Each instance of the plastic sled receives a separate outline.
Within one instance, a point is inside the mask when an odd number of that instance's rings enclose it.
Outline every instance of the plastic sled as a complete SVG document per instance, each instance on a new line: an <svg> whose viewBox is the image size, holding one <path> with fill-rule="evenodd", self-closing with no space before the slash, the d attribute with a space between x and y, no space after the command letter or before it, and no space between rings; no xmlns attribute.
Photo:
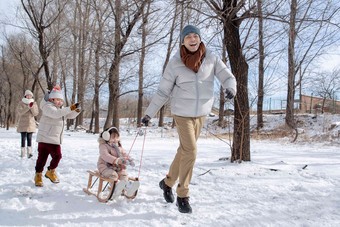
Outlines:
<svg viewBox="0 0 340 227"><path fill-rule="evenodd" d="M139 183L138 179L136 178L129 178L129 181L133 182L132 187L133 185L132 190L136 190L132 194L128 192L130 190L125 191L125 184L122 185L118 183L122 182L120 181L116 182L112 179L106 178L100 175L98 171L93 172L93 171L88 170L87 172L89 173L89 178L87 188L83 188L83 191L89 195L93 195L97 197L97 199L101 202L107 202L111 200L117 196L124 196L128 199L134 199L136 196L138 191ZM95 186L98 181L98 187L96 188ZM93 177L95 177L94 183L93 181Z"/></svg>

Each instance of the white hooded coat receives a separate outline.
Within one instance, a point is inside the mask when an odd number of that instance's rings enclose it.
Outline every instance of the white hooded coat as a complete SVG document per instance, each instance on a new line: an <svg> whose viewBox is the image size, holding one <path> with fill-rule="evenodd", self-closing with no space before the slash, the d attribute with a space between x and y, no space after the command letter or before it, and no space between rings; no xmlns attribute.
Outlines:
<svg viewBox="0 0 340 227"><path fill-rule="evenodd" d="M45 143L58 145L62 144L64 127L66 119L73 119L77 117L79 113L70 109L70 107L58 108L55 104L45 101L43 98L40 104L40 108L42 111L42 115L40 119L37 136L36 141Z"/></svg>

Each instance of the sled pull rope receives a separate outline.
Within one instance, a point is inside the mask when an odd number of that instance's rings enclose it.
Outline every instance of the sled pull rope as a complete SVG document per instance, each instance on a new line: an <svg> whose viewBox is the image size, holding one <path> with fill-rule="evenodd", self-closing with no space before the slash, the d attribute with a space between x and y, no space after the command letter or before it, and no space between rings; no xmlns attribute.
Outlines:
<svg viewBox="0 0 340 227"><path fill-rule="evenodd" d="M147 130L147 127L145 127L144 136L143 142L141 155L140 162L139 171L138 176L138 178L139 180L141 168L143 155L145 142Z"/></svg>
<svg viewBox="0 0 340 227"><path fill-rule="evenodd" d="M130 153L138 136L140 131L142 127L143 126L140 126L137 133L136 134L136 135L133 142L127 155L126 160L125 160L119 173L118 176L117 180L114 182L117 183L123 170L125 166L126 162L128 159L130 155ZM144 138L145 140L145 135ZM146 132L146 129L145 130ZM144 147L144 144L143 145Z"/></svg>

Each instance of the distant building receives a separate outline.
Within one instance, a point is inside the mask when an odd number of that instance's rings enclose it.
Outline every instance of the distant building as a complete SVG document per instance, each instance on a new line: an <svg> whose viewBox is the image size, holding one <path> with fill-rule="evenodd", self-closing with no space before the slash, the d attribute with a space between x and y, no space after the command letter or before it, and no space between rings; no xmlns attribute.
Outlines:
<svg viewBox="0 0 340 227"><path fill-rule="evenodd" d="M299 102L300 104L300 112L305 113L315 113L316 111L320 112L329 113L340 113L340 101L339 101L312 96L305 95L301 95Z"/></svg>

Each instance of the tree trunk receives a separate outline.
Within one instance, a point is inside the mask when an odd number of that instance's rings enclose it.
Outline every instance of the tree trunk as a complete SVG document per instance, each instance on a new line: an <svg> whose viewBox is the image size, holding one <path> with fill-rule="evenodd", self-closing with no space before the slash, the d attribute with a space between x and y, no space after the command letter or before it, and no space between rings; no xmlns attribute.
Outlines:
<svg viewBox="0 0 340 227"><path fill-rule="evenodd" d="M263 27L262 6L262 0L257 0L258 6L258 10L259 20L258 18L259 24L259 33L258 31L259 39L259 63L258 70L259 74L258 87L258 93L257 112L257 128L258 130L262 128L263 128L263 109L264 89L264 61L264 55L263 34Z"/></svg>
<svg viewBox="0 0 340 227"><path fill-rule="evenodd" d="M121 39L122 30L121 25L122 11L121 4L121 0L116 0L114 8L111 1L109 1L112 11L115 15L115 33L114 50L114 54L112 62L109 71L109 93L110 93L108 109L108 113L104 127L109 127L110 123L119 129L119 97L120 93L119 76L119 67L121 59L122 58L121 53L125 44L126 44L127 40L130 35L132 30L140 16L145 6L148 1L142 1L141 5L138 8L134 15L132 21L128 25L125 33Z"/></svg>
<svg viewBox="0 0 340 227"><path fill-rule="evenodd" d="M9 130L11 123L12 117L12 113L11 108L13 95L12 90L12 85L9 74L6 68L7 68L5 65L5 61L3 58L2 63L2 70L4 73L6 77L8 85L9 90L8 101L9 102L5 102L6 109L5 112L5 120L6 130ZM3 55L3 47L2 49L2 57ZM5 97L5 101L7 101L6 99Z"/></svg>
<svg viewBox="0 0 340 227"><path fill-rule="evenodd" d="M285 122L287 126L291 128L295 128L294 115L294 105L295 83L295 75L296 75L295 71L294 48L296 36L295 26L296 22L297 2L297 0L292 0L291 3L290 21L289 28L290 26L289 33L288 58L288 85L287 98L286 115Z"/></svg>
<svg viewBox="0 0 340 227"><path fill-rule="evenodd" d="M220 94L219 107L219 111L218 126L221 127L223 126L224 114L224 108L225 100L223 87L221 85L220 90ZM226 56L226 45L223 45L222 49L223 49L222 57L222 61L226 64L227 61ZM226 38L227 37L224 37L224 41Z"/></svg>
<svg viewBox="0 0 340 227"><path fill-rule="evenodd" d="M52 78L51 78L49 69L48 54L45 49L44 42L44 31L43 29L38 31L39 33L38 37L39 41L39 51L42 59L45 75L48 88L48 90L52 90L54 85L53 84Z"/></svg>
<svg viewBox="0 0 340 227"><path fill-rule="evenodd" d="M92 132L93 130L93 125L95 113L94 111L95 111L94 105L95 101L95 97L92 101L91 110L92 110L91 113L91 118L89 126L89 132Z"/></svg>
<svg viewBox="0 0 340 227"><path fill-rule="evenodd" d="M176 1L176 4L173 18L172 23L172 27L171 25L169 40L168 45L167 52L164 64L163 63L163 68L162 72L163 74L165 70L170 59L170 58L172 47L174 32L176 26L176 22L178 14L178 1ZM163 127L164 123L164 116L165 106L162 106L159 112L160 116L159 117L158 127Z"/></svg>
<svg viewBox="0 0 340 227"><path fill-rule="evenodd" d="M121 0L116 0L115 3L116 14L115 15L115 37L114 44L115 42L114 51L114 55L112 63L110 67L109 74L109 91L110 95L109 99L108 114L105 124L105 128L112 126L110 125L117 127L119 130L119 118L118 114L119 98L119 66L121 59L121 51L123 47L121 41L121 29L120 29L122 13L121 4Z"/></svg>
<svg viewBox="0 0 340 227"><path fill-rule="evenodd" d="M95 72L94 79L95 77L94 94L94 103L93 107L94 123L94 134L99 133L99 116L100 112L99 97L99 91L100 85L99 81L100 69L100 53L102 48L103 36L103 26L102 22L101 22L98 17L98 21L97 44L95 51Z"/></svg>
<svg viewBox="0 0 340 227"><path fill-rule="evenodd" d="M78 76L77 69L77 54L78 50L77 47L78 38L79 38L77 34L80 33L75 29L78 29L77 23L78 13L78 4L79 4L78 0L76 1L76 5L77 5L74 10L73 25L73 29L74 29L72 33L73 37L73 47L72 51L73 59L72 66L73 74L72 78L73 78L72 82L73 86L72 91L71 102L72 104L75 103L76 94L77 90L77 80ZM69 129L71 125L75 124L74 123L74 119L71 119L67 120L67 129Z"/></svg>
<svg viewBox="0 0 340 227"><path fill-rule="evenodd" d="M225 99L224 95L224 91L222 86L220 86L220 92L219 109L218 126L221 127L225 126L224 125L223 122L225 113L224 110Z"/></svg>
<svg viewBox="0 0 340 227"><path fill-rule="evenodd" d="M79 18L78 22L79 28L78 53L78 87L77 94L78 98L77 100L80 104L81 108L84 109L84 101L85 87L87 83L86 76L87 71L86 68L90 61L86 63L85 56L87 55L91 58L92 49L90 47L90 52L91 53L87 54L87 49L89 29L89 19L90 7L88 2L80 2L80 6L78 3L78 14ZM75 127L83 124L84 112L85 111L81 111L79 115L76 119ZM82 4L84 4L82 8Z"/></svg>
<svg viewBox="0 0 340 227"><path fill-rule="evenodd" d="M120 56L118 55L117 54L115 49L115 54L114 59L110 67L109 72L108 79L109 77L109 91L110 97L109 95L108 111L106 120L104 126L104 130L112 125L118 128L119 130L118 104L119 106L119 72Z"/></svg>
<svg viewBox="0 0 340 227"><path fill-rule="evenodd" d="M7 113L6 126L6 130L9 130L11 124L12 118L12 113L11 108L13 95L12 90L12 86L10 80L10 79L7 73L6 73L7 75L9 87L9 96L7 106Z"/></svg>
<svg viewBox="0 0 340 227"><path fill-rule="evenodd" d="M4 123L3 112L5 113L3 106L3 105L0 104L0 128L3 127ZM0 103L4 103L3 98L3 97L4 96L0 95ZM0 94L2 94L3 92L3 86L0 86Z"/></svg>
<svg viewBox="0 0 340 227"><path fill-rule="evenodd" d="M231 162L239 160L239 162L244 161L250 161L250 122L249 113L248 88L248 65L243 54L242 55L242 50L239 32L239 26L238 22L234 20L237 16L229 17L228 10L224 11L222 16L224 19L224 38L225 36L224 44L227 48L229 58L232 71L236 78L237 82L237 94L235 98L235 102L234 121L234 129L232 151ZM225 8L235 8L236 1L231 0L224 0Z"/></svg>
<svg viewBox="0 0 340 227"><path fill-rule="evenodd" d="M53 85L57 85L58 74L58 70L59 66L58 61L59 43L59 35L58 35L53 52L52 61L52 69L51 73L52 83ZM62 82L61 84L58 84L62 89L63 85Z"/></svg>
<svg viewBox="0 0 340 227"><path fill-rule="evenodd" d="M141 25L142 31L142 47L140 59L139 70L139 76L138 95L137 114L137 128L140 124L141 126L141 120L143 113L142 106L143 108L143 98L144 94L143 93L144 71L143 69L146 52L146 48L145 46L146 42L146 38L147 34L146 29L147 19L149 15L150 6L150 2L149 1L146 13L143 12L142 15L143 21Z"/></svg>

